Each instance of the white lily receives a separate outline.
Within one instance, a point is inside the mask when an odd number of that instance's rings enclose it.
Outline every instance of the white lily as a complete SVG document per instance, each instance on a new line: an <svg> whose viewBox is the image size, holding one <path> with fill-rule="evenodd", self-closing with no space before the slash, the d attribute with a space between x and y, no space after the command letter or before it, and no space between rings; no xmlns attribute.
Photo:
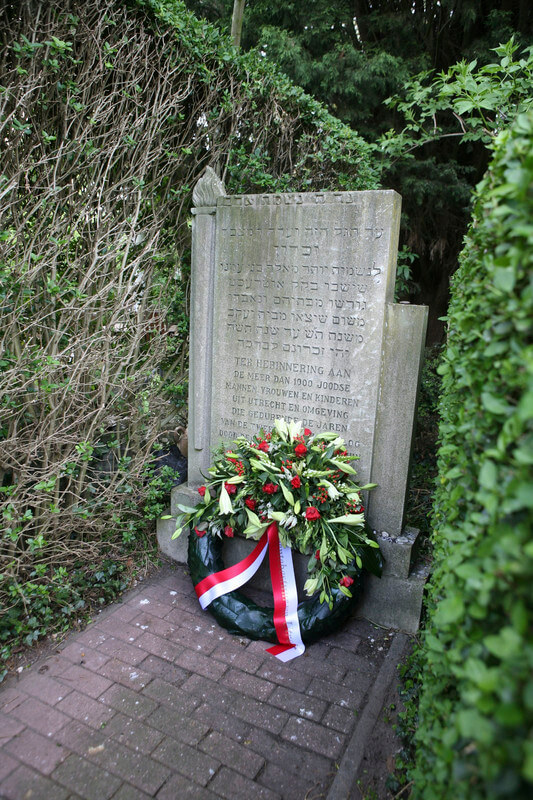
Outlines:
<svg viewBox="0 0 533 800"><path fill-rule="evenodd" d="M331 500L335 500L342 496L342 492L339 491L332 483L324 479L319 482L319 486L321 486L327 489L328 495Z"/></svg>
<svg viewBox="0 0 533 800"><path fill-rule="evenodd" d="M178 526L174 532L171 538L171 539L175 539L179 537L181 534L183 530L184 526Z"/></svg>
<svg viewBox="0 0 533 800"><path fill-rule="evenodd" d="M219 504L220 514L229 514L233 513L233 509L230 497L223 483L219 500Z"/></svg>
<svg viewBox="0 0 533 800"><path fill-rule="evenodd" d="M364 514L348 514L333 518L328 520L329 523L341 523L349 526L353 526L360 525L364 523Z"/></svg>
<svg viewBox="0 0 533 800"><path fill-rule="evenodd" d="M288 426L288 431L291 443L295 440L297 436L302 436L302 421L295 422L297 421L289 421Z"/></svg>
<svg viewBox="0 0 533 800"><path fill-rule="evenodd" d="M289 511L283 512L269 511L268 514L269 519L272 519L279 523L279 526L284 528L288 530L292 528L297 524L298 520L296 516Z"/></svg>
<svg viewBox="0 0 533 800"><path fill-rule="evenodd" d="M346 495L347 499L353 502L360 503L361 501L360 494L357 492L347 492Z"/></svg>
<svg viewBox="0 0 533 800"><path fill-rule="evenodd" d="M286 422L284 418L275 419L274 426L275 429L283 440L283 441L287 441L288 437L288 427Z"/></svg>
<svg viewBox="0 0 533 800"><path fill-rule="evenodd" d="M344 462L341 462L336 459L332 458L329 463L333 464L336 468L345 473L348 474L356 475L356 470L348 464Z"/></svg>

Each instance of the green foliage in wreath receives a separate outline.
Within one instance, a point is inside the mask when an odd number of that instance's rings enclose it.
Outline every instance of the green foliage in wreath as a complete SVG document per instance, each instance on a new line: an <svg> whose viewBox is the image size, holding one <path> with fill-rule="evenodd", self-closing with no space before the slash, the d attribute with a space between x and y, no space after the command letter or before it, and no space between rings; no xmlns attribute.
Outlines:
<svg viewBox="0 0 533 800"><path fill-rule="evenodd" d="M309 596L319 593L319 602L333 607L333 591L338 589L349 598L356 571L364 568L376 574L380 573L381 562L378 546L366 530L360 491L371 489L372 484L360 487L353 482L356 472L350 463L355 457L347 453L343 439L333 432L314 434L300 422L277 419L272 432L266 433L262 430L250 441L243 437L236 439L231 450L219 449L215 454L208 481L198 489L203 501L194 508L181 505L174 539L188 526L196 537L233 537L236 531L241 532L248 538L258 540L274 520L277 524L282 544L309 556L308 569L309 575L304 587Z"/></svg>

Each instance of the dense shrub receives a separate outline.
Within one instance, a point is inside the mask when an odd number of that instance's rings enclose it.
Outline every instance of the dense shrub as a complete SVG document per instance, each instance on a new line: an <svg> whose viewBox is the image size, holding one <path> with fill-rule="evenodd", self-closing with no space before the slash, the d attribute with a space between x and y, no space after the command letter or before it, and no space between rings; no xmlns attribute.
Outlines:
<svg viewBox="0 0 533 800"><path fill-rule="evenodd" d="M435 568L430 587L428 606L429 619L417 657L422 681L416 737L417 751L413 796L427 800L531 797L533 779L533 639L531 626L533 609L533 545L531 538L533 518L533 347L532 340L533 298L533 114L519 115L512 130L499 135L493 164L477 190L474 217L453 283L448 322L448 344L440 370L443 377L438 465L439 480L434 509Z"/></svg>
<svg viewBox="0 0 533 800"><path fill-rule="evenodd" d="M0 515L3 521L0 574L0 604L4 606L0 629L4 658L12 644L24 638L27 643L78 614L90 590L119 590L147 546L142 537L169 477L146 478L160 434L175 427L186 394L187 304L192 188L207 165L216 167L231 192L376 187L365 143L257 55L240 56L216 29L187 12L181 2L146 0L8 0L0 10L0 139L3 148L0 179Z"/></svg>

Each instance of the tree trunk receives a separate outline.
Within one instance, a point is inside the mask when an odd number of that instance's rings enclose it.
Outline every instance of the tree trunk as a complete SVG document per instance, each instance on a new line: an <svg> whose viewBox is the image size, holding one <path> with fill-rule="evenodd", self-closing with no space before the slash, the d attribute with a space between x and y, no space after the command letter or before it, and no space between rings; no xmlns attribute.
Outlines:
<svg viewBox="0 0 533 800"><path fill-rule="evenodd" d="M233 44L236 48L240 47L244 8L245 4L245 0L234 0L234 4L232 17L231 34Z"/></svg>

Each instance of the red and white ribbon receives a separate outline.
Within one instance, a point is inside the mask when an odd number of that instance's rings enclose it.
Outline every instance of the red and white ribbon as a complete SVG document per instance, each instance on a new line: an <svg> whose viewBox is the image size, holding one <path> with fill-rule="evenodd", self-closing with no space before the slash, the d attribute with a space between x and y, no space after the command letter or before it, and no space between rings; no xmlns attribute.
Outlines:
<svg viewBox="0 0 533 800"><path fill-rule="evenodd" d="M237 589L250 580L262 563L268 547L268 539L265 532L252 552L240 562L230 567L207 576L194 587L202 609L205 609L212 601L225 594Z"/></svg>
<svg viewBox="0 0 533 800"><path fill-rule="evenodd" d="M261 538L252 552L244 559L233 566L207 576L194 587L203 610L215 599L242 586L249 581L261 565L270 544L269 559L274 601L274 625L279 644L266 650L284 663L304 653L305 647L302 641L297 611L298 601L291 549L282 545L279 539L277 524L273 522Z"/></svg>

